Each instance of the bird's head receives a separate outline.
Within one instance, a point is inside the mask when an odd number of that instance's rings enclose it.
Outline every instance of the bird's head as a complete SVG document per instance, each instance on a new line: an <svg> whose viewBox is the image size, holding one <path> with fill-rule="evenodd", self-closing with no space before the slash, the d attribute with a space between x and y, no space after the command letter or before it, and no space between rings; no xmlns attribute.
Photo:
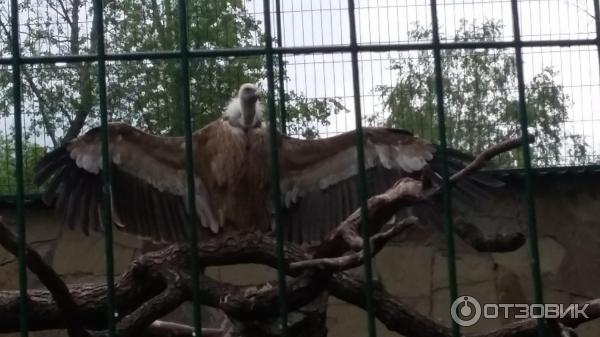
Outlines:
<svg viewBox="0 0 600 337"><path fill-rule="evenodd" d="M247 130L253 128L261 126L262 120L262 112L263 108L260 99L261 95L257 85L250 83L242 84L237 94L228 105L224 112L224 118L228 120L233 125Z"/></svg>

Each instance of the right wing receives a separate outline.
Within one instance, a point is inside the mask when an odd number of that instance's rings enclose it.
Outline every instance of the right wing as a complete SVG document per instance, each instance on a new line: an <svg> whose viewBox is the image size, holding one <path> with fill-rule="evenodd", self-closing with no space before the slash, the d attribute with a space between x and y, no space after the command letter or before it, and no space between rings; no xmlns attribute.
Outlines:
<svg viewBox="0 0 600 337"><path fill-rule="evenodd" d="M170 242L184 240L189 236L186 218L187 200L184 142L183 137L163 137L151 135L131 126L121 123L110 123L109 128L109 157L111 161L111 196L113 215L112 220L119 228L131 233L156 240ZM47 190L43 199L48 203L55 203L56 210L70 227L81 226L84 232L88 233L90 228L94 230L102 230L103 224L101 217L102 162L100 128L95 128L50 152L37 164L35 171L35 182L40 185L47 182ZM202 223L206 227L216 228L216 223L209 204L208 196L199 177L195 175L196 183L196 209Z"/></svg>

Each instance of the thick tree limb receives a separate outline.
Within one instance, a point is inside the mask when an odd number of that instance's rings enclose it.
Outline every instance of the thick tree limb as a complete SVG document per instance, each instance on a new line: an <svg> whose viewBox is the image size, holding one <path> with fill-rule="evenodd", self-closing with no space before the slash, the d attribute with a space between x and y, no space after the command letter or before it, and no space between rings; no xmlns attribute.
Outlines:
<svg viewBox="0 0 600 337"><path fill-rule="evenodd" d="M513 139L509 139L493 146L484 151L477 156L474 161L460 171L455 174L449 178L450 183L455 183L460 180L472 173L483 168L486 164L488 162L496 156L502 153L510 151L521 146L522 144L522 138L515 138ZM530 134L528 140L530 143L534 143L534 137Z"/></svg>
<svg viewBox="0 0 600 337"><path fill-rule="evenodd" d="M143 331L143 336L146 337L194 337L194 327L182 324L157 320L148 327ZM224 336L224 331L221 329L206 328L202 328L202 336L207 337L220 337Z"/></svg>
<svg viewBox="0 0 600 337"><path fill-rule="evenodd" d="M397 212L399 208L410 205L423 200L422 189L422 182L410 178L402 178L393 186L385 192L379 195L369 198L367 202L368 209L367 211L371 233L377 233L385 223ZM362 250L363 246L363 241L359 231L361 222L360 209L353 213L337 227L331 233L318 249L315 254L315 257L330 257L339 256L340 252L344 252L349 250L358 251Z"/></svg>
<svg viewBox="0 0 600 337"><path fill-rule="evenodd" d="M186 331L180 326L165 323L153 324L156 320L172 311L189 298L189 284L184 284L175 269L148 268L147 261L152 260L148 256L144 256L134 262L128 272L121 277L117 284L117 299L122 305L117 307L117 313L126 314L118 323L117 330L120 336L138 335L142 331L149 336L161 332L177 333L173 336L185 336ZM38 276L40 280L49 290L48 292L37 290L29 291L30 330L40 330L66 328L71 336L90 336L86 329L101 330L106 328L105 316L106 286L99 284L89 284L68 288L56 274L31 247L27 247L26 261L27 267ZM16 291L0 292L0 332L18 331L19 293ZM18 247L16 237L5 225L0 216L0 245L16 256ZM217 336L215 329L203 330L203 336ZM168 261L171 250L166 250ZM172 264L176 268L181 268L180 264ZM157 289L161 287L165 288L161 292ZM135 296L123 296L131 293ZM158 262L155 258L152 262Z"/></svg>
<svg viewBox="0 0 600 337"><path fill-rule="evenodd" d="M145 302L141 305L133 312L129 314L117 323L117 333L121 336L136 336L147 327L160 318L168 314L174 310L190 296L186 295L187 291L181 275L175 270L160 271L161 276L166 280L166 287L161 293Z"/></svg>
<svg viewBox="0 0 600 337"><path fill-rule="evenodd" d="M306 269L314 269L323 271L336 272L350 269L361 265L364 261L365 251L361 250L362 251L337 257L323 258L319 258L295 262L291 263L289 267L290 271ZM410 217L395 224L391 228L384 232L378 233L371 237L371 257L375 256L391 239L414 228L418 223L417 217Z"/></svg>
<svg viewBox="0 0 600 337"><path fill-rule="evenodd" d="M526 238L524 234L519 232L511 233L504 233L498 234L493 237L485 237L483 233L477 227L472 224L460 221L456 221L454 229L456 234L471 246L480 252L508 252L513 251L524 244L526 242Z"/></svg>
<svg viewBox="0 0 600 337"><path fill-rule="evenodd" d="M70 294L69 289L59 276L49 265L45 263L42 257L34 250L27 245L26 249L24 262L27 266L38 278L51 293L59 309L63 312L69 336L78 337L90 336L80 323L79 318L78 308ZM13 255L18 256L18 245L16 236L6 227L0 215L0 244Z"/></svg>
<svg viewBox="0 0 600 337"><path fill-rule="evenodd" d="M167 267L181 268L186 263L179 259L186 259L186 248L173 246L158 252L150 253L153 258L135 262L145 264L144 268L139 269L131 268L119 280L115 287L117 308L122 318L136 310L143 303L154 297L147 294L162 293L153 289L152 284L160 283L161 274L150 271ZM277 316L277 289L274 283L250 287L234 286L221 283L206 278L201 281L201 298L203 304L213 306L240 317L251 315L255 317ZM375 288L374 295L376 317L391 330L411 337L451 337L449 329L403 305L401 301L383 289ZM288 296L301 302L319 294L323 286L332 295L342 300L363 308L365 303L364 283L346 273L335 273L329 280L316 280L310 275L306 274L290 287ZM106 288L104 284L71 285L70 290L82 313L82 323L89 328L102 329L105 325L105 300ZM64 327L64 317L48 291L30 291L30 320L32 330L59 328ZM260 263L276 267L275 240L269 237L252 238L248 236L251 240L238 242L240 260L247 260L262 255ZM18 314L18 291L0 292L0 332L16 331L18 327L17 320L12 319ZM490 333L478 335L488 337L508 337L533 336L535 332L535 320L527 320L517 322ZM586 312L590 318L568 319L559 320L565 326L574 327L584 322L600 317L600 299L588 302L590 306ZM288 250L290 260L297 261L309 257L300 248L293 247ZM302 303L291 301L291 311ZM254 249L248 246L258 242L259 246ZM219 251L212 251L210 255L218 255ZM227 254L231 253L227 247Z"/></svg>
<svg viewBox="0 0 600 337"><path fill-rule="evenodd" d="M148 337L162 337L166 336L173 337L194 337L194 329L192 326L176 323L157 320L144 330L143 336ZM206 337L219 337L223 336L223 331L220 329L202 328L202 335Z"/></svg>
<svg viewBox="0 0 600 337"><path fill-rule="evenodd" d="M382 289L375 288L373 294L375 315L389 330L394 331L406 336L417 337L451 337L452 333L450 329L406 306L394 296ZM366 304L364 289L364 282L343 273L338 273L332 277L328 286L330 294L349 303L356 305L364 309ZM476 337L536 337L536 319L526 319L509 324L492 332L479 334L468 334L463 336ZM574 328L586 322L600 318L600 299L584 302L590 305L585 312L590 318L578 317L577 319L565 318L550 321L555 321L569 328Z"/></svg>
<svg viewBox="0 0 600 337"><path fill-rule="evenodd" d="M424 191L422 182L409 178L403 178L385 192L369 199L367 203L368 207L367 216L371 233L377 233L385 223L389 219L402 207L407 207L424 201L442 192L442 188L435 188ZM331 233L324 242L317 250L315 257L330 257L338 255L340 251L352 250L357 251L362 250L363 242L359 231L361 222L360 210L357 210L336 228ZM492 239L485 239L475 226L464 228L458 234L468 237L466 241L476 248L491 250L496 245L504 251L516 249L524 243L524 237L519 232L510 237L501 237L493 238L502 241L497 243ZM500 154L518 147L523 143L520 138L507 140L488 149L477 156L473 162L449 178L452 184L480 169L491 159ZM529 137L531 143L534 137Z"/></svg>

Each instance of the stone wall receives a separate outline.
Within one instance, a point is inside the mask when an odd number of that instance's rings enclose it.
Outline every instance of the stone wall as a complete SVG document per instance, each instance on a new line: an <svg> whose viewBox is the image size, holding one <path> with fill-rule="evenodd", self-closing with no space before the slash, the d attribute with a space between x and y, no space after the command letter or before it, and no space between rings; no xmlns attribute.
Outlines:
<svg viewBox="0 0 600 337"><path fill-rule="evenodd" d="M598 220L598 194L600 190L600 176L581 174L561 174L537 178L535 200L545 301L556 303L575 303L600 296L600 224ZM443 234L436 230L423 229L412 234L408 241L387 246L374 261L374 275L388 290L422 313L449 324L449 296L447 270L447 252ZM528 245L509 253L478 253L456 237L459 294L473 296L483 303L527 303L533 301L533 286L529 262L530 258ZM104 273L104 241L101 235L93 233L88 236L61 226L50 210L38 204L33 204L27 208L27 239L68 283L101 280ZM526 232L526 215L520 178L508 176L509 186L500 196L481 203L476 211L461 211L460 206L455 213L455 221L465 221L476 225L489 235L517 230ZM330 299L329 322L330 337L360 335L366 331L366 316L364 312L335 299ZM275 278L275 271L264 266L244 265L208 269L208 273L217 279L237 284L248 284L261 282ZM115 231L115 271L120 273L143 249L143 243L134 237ZM17 289L17 264L15 258L0 248L0 290ZM498 328L511 319L482 320L472 327L466 328L464 332L482 332ZM591 322L576 329L581 337L600 337L600 323ZM11 205L0 205L0 214L10 221L14 215ZM378 336L396 336L382 325L378 323ZM28 283L33 288L41 286L36 278L30 275ZM63 335L59 332L51 333L35 334L41 336ZM353 272L360 275L363 271L359 268Z"/></svg>

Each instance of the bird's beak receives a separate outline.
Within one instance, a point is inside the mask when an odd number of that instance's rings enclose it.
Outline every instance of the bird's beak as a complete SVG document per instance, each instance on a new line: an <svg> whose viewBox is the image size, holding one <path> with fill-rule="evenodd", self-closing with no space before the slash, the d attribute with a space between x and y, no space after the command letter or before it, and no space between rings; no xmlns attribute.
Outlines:
<svg viewBox="0 0 600 337"><path fill-rule="evenodd" d="M252 93L254 94L250 94L252 95L250 96L252 100L253 101L255 102L260 100L260 95L257 93Z"/></svg>
<svg viewBox="0 0 600 337"><path fill-rule="evenodd" d="M253 91L255 92L247 93L245 98L243 99L249 102L254 102L262 98L259 92L257 91Z"/></svg>

